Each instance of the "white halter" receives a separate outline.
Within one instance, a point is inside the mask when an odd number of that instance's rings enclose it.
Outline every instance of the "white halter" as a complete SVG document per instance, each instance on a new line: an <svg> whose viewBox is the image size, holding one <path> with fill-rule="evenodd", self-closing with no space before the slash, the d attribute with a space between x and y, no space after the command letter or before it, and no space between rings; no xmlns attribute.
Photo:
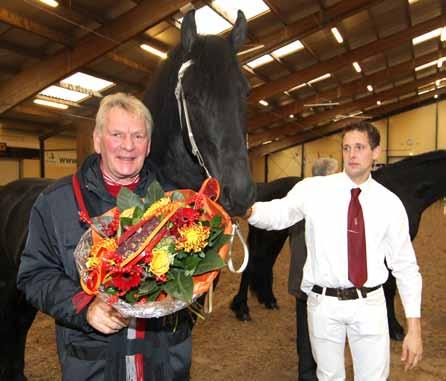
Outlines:
<svg viewBox="0 0 446 381"><path fill-rule="evenodd" d="M182 130L183 128L181 113L184 112L184 113L189 141L191 146L193 155L196 156L200 166L204 169L208 178L212 177L204 162L204 160L195 141L191 127L187 105L182 84L182 79L186 70L194 63L191 59L182 64L178 72L178 79L175 91L175 95L177 99L180 123ZM248 248L240 230L238 223L234 222L231 236L229 253L228 254L228 267L231 272L240 273L244 271L248 263L249 255ZM242 264L239 269L236 270L233 265L232 256L232 245L235 234L237 234L242 244L244 255ZM212 309L212 302L210 302L210 312ZM210 292L211 296L212 292Z"/></svg>
<svg viewBox="0 0 446 381"><path fill-rule="evenodd" d="M179 115L180 123L182 130L183 128L182 119L181 114L183 110L184 113L189 141L192 149L193 155L198 159L199 164L205 171L208 178L212 177L204 162L203 156L201 154L194 138L190 122L187 104L184 94L182 83L182 79L186 70L193 64L193 60L188 60L182 64L178 72L178 79L177 84L175 90L175 95L177 99Z"/></svg>

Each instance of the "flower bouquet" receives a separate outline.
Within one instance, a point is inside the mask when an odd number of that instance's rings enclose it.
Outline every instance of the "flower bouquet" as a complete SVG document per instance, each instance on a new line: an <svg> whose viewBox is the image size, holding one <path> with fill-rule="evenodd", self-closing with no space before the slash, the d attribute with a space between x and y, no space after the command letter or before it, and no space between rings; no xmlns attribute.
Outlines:
<svg viewBox="0 0 446 381"><path fill-rule="evenodd" d="M219 270L223 267L232 228L230 217L226 213L215 201L219 194L219 185L215 179L207 179L199 192L182 190L165 193L157 182L153 182L142 199L126 188L122 188L117 198L117 207L100 216L87 221L91 226L82 237L74 253L82 287L85 293L102 297L125 316L144 317L159 317L172 313L189 305L198 297L208 291Z"/></svg>

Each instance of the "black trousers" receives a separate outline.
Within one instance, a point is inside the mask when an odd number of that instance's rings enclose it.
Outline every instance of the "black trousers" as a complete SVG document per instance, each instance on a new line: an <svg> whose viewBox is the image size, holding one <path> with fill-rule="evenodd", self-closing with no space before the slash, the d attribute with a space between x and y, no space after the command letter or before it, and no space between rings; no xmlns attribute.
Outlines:
<svg viewBox="0 0 446 381"><path fill-rule="evenodd" d="M297 333L296 346L298 358L298 381L317 381L316 372L317 365L313 357L311 347L308 328L307 313L307 298L306 295L296 297L296 323Z"/></svg>

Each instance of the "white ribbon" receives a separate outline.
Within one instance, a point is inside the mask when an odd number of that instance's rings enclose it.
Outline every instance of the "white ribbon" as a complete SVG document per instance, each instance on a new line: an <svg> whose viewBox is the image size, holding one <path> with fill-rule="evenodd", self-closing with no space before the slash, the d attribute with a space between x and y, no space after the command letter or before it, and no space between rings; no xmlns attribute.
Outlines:
<svg viewBox="0 0 446 381"><path fill-rule="evenodd" d="M228 261L227 263L229 271L233 273L242 273L246 269L249 259L249 250L247 245L240 230L239 226L238 221L234 221L232 228L232 232L230 240L230 244L228 256ZM235 234L236 233L242 245L243 249L243 261L239 269L235 270L232 259L232 246Z"/></svg>

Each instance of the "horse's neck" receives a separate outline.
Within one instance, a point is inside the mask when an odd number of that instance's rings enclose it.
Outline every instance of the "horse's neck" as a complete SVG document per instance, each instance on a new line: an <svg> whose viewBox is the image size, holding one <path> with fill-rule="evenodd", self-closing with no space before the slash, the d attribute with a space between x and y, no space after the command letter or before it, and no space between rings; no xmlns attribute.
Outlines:
<svg viewBox="0 0 446 381"><path fill-rule="evenodd" d="M198 190L204 178L202 170L196 160L192 158L185 145L179 129L174 129L170 128L170 131L165 131L165 133L154 135L154 139L152 142L153 149L148 158L157 169L163 181L177 189L191 189Z"/></svg>

